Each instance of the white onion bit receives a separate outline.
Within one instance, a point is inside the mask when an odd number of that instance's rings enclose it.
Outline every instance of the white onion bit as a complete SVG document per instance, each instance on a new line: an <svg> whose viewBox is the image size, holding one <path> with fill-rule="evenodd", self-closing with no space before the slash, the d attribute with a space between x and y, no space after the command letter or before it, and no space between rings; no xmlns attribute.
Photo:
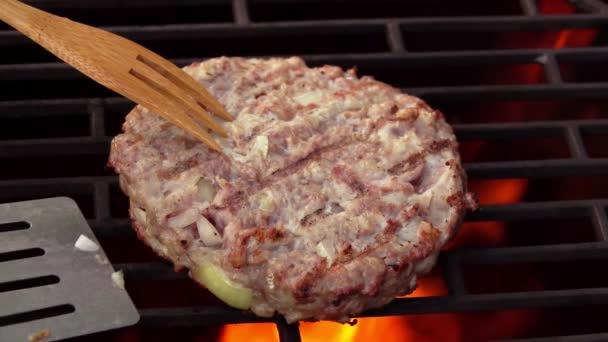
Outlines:
<svg viewBox="0 0 608 342"><path fill-rule="evenodd" d="M168 223L169 227L176 229L183 228L192 224L196 222L199 215L198 210L194 208L191 208L179 214L168 219Z"/></svg>
<svg viewBox="0 0 608 342"><path fill-rule="evenodd" d="M99 246L93 241L85 235L81 234L75 243L75 248L82 251L89 252L94 252L98 250L99 250Z"/></svg>
<svg viewBox="0 0 608 342"><path fill-rule="evenodd" d="M222 238L214 226L204 216L200 216L200 217L197 221L197 228L199 236L203 243L207 246L214 246L222 244Z"/></svg>
<svg viewBox="0 0 608 342"><path fill-rule="evenodd" d="M115 285L119 288L124 290L125 288L124 274L122 270L118 270L120 271L113 272L111 275L111 278Z"/></svg>

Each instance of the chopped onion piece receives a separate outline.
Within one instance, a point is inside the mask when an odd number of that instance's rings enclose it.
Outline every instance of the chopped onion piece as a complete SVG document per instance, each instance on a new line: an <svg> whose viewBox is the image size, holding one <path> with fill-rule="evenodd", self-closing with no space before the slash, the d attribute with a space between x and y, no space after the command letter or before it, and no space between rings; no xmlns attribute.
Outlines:
<svg viewBox="0 0 608 342"><path fill-rule="evenodd" d="M265 191L267 192L262 193L260 197L259 204L259 208L263 211L270 212L274 210L274 199L273 195L271 191Z"/></svg>
<svg viewBox="0 0 608 342"><path fill-rule="evenodd" d="M313 90L315 91L310 91L301 93L295 96L294 99L297 102L302 105L307 105L313 103L319 102L321 99L323 95L323 91Z"/></svg>
<svg viewBox="0 0 608 342"><path fill-rule="evenodd" d="M405 194L401 192L393 192L386 194L383 196L383 200L388 203L391 204L396 204L396 205L405 203L405 202L407 198Z"/></svg>
<svg viewBox="0 0 608 342"><path fill-rule="evenodd" d="M328 263L328 267L332 265L335 258L335 250L333 246L328 241L324 240L321 240L316 246L316 250L318 255L326 259Z"/></svg>
<svg viewBox="0 0 608 342"><path fill-rule="evenodd" d="M196 208L191 208L179 214L168 219L168 223L169 227L174 228L183 228L192 224L196 222L200 215Z"/></svg>
<svg viewBox="0 0 608 342"><path fill-rule="evenodd" d="M201 201L211 203L213 200L215 196L216 192L216 190L213 185L212 182L205 178L201 177L197 183L198 191L198 196Z"/></svg>
<svg viewBox="0 0 608 342"><path fill-rule="evenodd" d="M267 157L269 145L268 137L263 135L260 135L256 137L252 150L253 152L258 154L263 158Z"/></svg>
<svg viewBox="0 0 608 342"><path fill-rule="evenodd" d="M206 246L214 246L222 244L222 238L214 226L204 216L200 216L200 218L196 221L198 233L200 238Z"/></svg>
<svg viewBox="0 0 608 342"><path fill-rule="evenodd" d="M111 278L115 285L119 288L124 290L125 288L124 274L122 270L118 270L120 271L113 272L111 275Z"/></svg>
<svg viewBox="0 0 608 342"><path fill-rule="evenodd" d="M253 300L253 291L240 285L229 279L222 269L209 262L204 262L192 271L192 276L194 279L202 284L212 293L227 304L235 308L244 310L249 309Z"/></svg>
<svg viewBox="0 0 608 342"><path fill-rule="evenodd" d="M133 214L137 221L138 221L141 223L146 224L147 220L146 215L146 211L140 208L136 207L135 206L132 210Z"/></svg>
<svg viewBox="0 0 608 342"><path fill-rule="evenodd" d="M99 246L93 241L85 235L81 234L75 243L75 247L79 250L87 252L94 252L98 250L99 250Z"/></svg>

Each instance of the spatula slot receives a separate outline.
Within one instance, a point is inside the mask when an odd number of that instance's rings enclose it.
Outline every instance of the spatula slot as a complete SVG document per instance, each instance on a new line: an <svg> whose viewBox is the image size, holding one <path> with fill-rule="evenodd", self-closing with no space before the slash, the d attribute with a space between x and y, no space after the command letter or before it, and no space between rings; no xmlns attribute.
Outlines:
<svg viewBox="0 0 608 342"><path fill-rule="evenodd" d="M45 251L41 248L32 248L28 249L23 250L0 253L0 262L22 259L30 258L44 255Z"/></svg>
<svg viewBox="0 0 608 342"><path fill-rule="evenodd" d="M44 286L59 283L60 279L54 275L49 275L27 279L21 280L12 281L3 283L0 283L0 292L7 292L12 291L29 288Z"/></svg>
<svg viewBox="0 0 608 342"><path fill-rule="evenodd" d="M28 222L24 221L17 221L19 222L0 223L0 233L5 232L21 230L29 229L32 225Z"/></svg>
<svg viewBox="0 0 608 342"><path fill-rule="evenodd" d="M52 317L63 315L71 313L75 311L75 307L70 304L64 304L60 305L26 312L0 317L0 327L5 326L26 322L47 318Z"/></svg>

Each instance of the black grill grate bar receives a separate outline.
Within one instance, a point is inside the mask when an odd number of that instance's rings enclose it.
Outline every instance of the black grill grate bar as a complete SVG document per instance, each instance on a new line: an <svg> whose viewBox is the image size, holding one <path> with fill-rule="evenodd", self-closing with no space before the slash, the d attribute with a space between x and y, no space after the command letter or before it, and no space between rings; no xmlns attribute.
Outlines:
<svg viewBox="0 0 608 342"><path fill-rule="evenodd" d="M423 97L427 100L448 100L460 102L483 99L488 100L533 100L558 98L562 99L567 98L605 98L605 95L608 90L608 83L588 83L584 84L542 85L517 85L491 86L441 87L409 88L403 90L409 93Z"/></svg>
<svg viewBox="0 0 608 342"><path fill-rule="evenodd" d="M441 66L482 65L531 63L541 64L546 55L554 55L559 62L586 62L601 61L608 56L608 47L592 47L588 48L566 49L557 50L545 49L491 50L420 52L395 53L381 52L369 53L333 54L301 55L305 60L313 65L326 64L336 64L344 66L350 66L357 65L363 67L371 66L398 65L405 62L409 66ZM70 67L62 63L36 63L34 64L6 64L0 65L0 81L31 79L85 79L82 75L76 72ZM178 58L170 60L179 65L187 65L201 58ZM257 57L269 57L261 55Z"/></svg>
<svg viewBox="0 0 608 342"><path fill-rule="evenodd" d="M573 3L579 8L586 12L605 13L608 11L608 7L605 3L600 0L569 0Z"/></svg>
<svg viewBox="0 0 608 342"><path fill-rule="evenodd" d="M131 227L131 223L129 219L118 219L109 218L105 219L94 219L88 220L88 223L91 227L97 237L102 238L121 238L130 239L135 242L137 238L136 234Z"/></svg>
<svg viewBox="0 0 608 342"><path fill-rule="evenodd" d="M324 32L324 30L351 29L370 27L381 27L394 20L402 29L412 30L439 31L447 30L466 31L471 30L489 32L506 30L539 29L563 29L586 28L608 24L608 17L602 14L577 14L575 15L526 16L495 16L479 17L475 16L459 17L394 18L388 19L343 19L300 21L254 22L249 24L244 27L236 26L232 23L201 23L136 26L101 26L101 28L118 34L137 39L150 38L155 39L154 34L161 34L159 38L182 37L189 35L202 33L231 34L236 32L251 31L266 29L284 29L283 34L298 32L303 29L310 29L316 32ZM25 43L30 44L29 40L13 30L0 31L1 44Z"/></svg>
<svg viewBox="0 0 608 342"><path fill-rule="evenodd" d="M299 326L299 321L292 324L288 324L283 317L278 317L276 324L280 340L281 341L291 341L296 342L301 341Z"/></svg>
<svg viewBox="0 0 608 342"><path fill-rule="evenodd" d="M520 5L524 14L527 16L536 16L540 13L538 13L538 9L536 4L536 0L520 0Z"/></svg>
<svg viewBox="0 0 608 342"><path fill-rule="evenodd" d="M106 116L102 100L100 99L94 99L88 102L88 110L87 110L90 115L90 125L91 135L94 137L101 137L105 135L105 116Z"/></svg>
<svg viewBox="0 0 608 342"><path fill-rule="evenodd" d="M608 24L608 17L601 15L574 15L576 16L510 17L499 17L485 18L475 17L453 18L399 19L340 20L291 22L256 23L237 25L232 23L224 24L188 24L145 26L127 26L105 27L105 29L135 40L141 41L145 44L148 40L201 38L208 37L237 37L246 34L250 36L263 35L288 36L295 33L306 34L317 34L338 33L347 31L352 33L363 32L375 32L386 31L387 25L395 25L398 31L422 31L427 32L447 30L454 31L478 31L529 30L589 28ZM16 31L0 31L0 46L12 47L22 45L31 45L35 44Z"/></svg>
<svg viewBox="0 0 608 342"><path fill-rule="evenodd" d="M548 308L599 305L608 303L608 288L593 288L585 289L529 292L433 297L425 297L401 299L397 299L383 308L372 310L364 313L359 317L373 317L450 312L496 311L521 308ZM205 306L204 307L164 308L154 308L140 309L141 320L140 324L145 327L169 327L173 328L236 323L277 322L277 318L262 318L226 307Z"/></svg>
<svg viewBox="0 0 608 342"><path fill-rule="evenodd" d="M253 323L268 322L275 323L278 321L274 318L269 318L257 317L251 313L247 313L243 311L221 306L201 306L197 307L167 308L152 308L139 310L141 317L139 323L141 327L158 328L158 327L171 328L217 325L221 324L242 323Z"/></svg>
<svg viewBox="0 0 608 342"><path fill-rule="evenodd" d="M480 139L496 137L503 138L530 137L537 137L558 136L564 133L568 128L581 129L596 128L597 130L608 129L608 119L596 119L592 120L573 120L551 121L492 123L466 124L455 124L451 126L459 136L459 139Z"/></svg>
<svg viewBox="0 0 608 342"><path fill-rule="evenodd" d="M449 252L459 256L462 262L469 265L485 265L508 264L524 262L551 262L581 260L589 260L606 259L608 256L608 244L601 242L592 242L565 244L534 246L511 247L495 248L479 248L461 249Z"/></svg>
<svg viewBox="0 0 608 342"><path fill-rule="evenodd" d="M595 205L604 206L608 205L608 199L596 199L592 200L549 201L537 202L523 202L511 204L481 206L477 211L467 215L467 221L493 221L508 220L512 221L519 220L528 220L554 218L572 218L589 216L591 208Z"/></svg>
<svg viewBox="0 0 608 342"><path fill-rule="evenodd" d="M174 6L195 5L199 5L202 3L207 5L218 4L225 4L230 0L175 0L168 3L164 0L123 0L119 1L71 0L50 1L46 0L28 0L29 3L41 9L54 9L58 8L65 9L94 9L109 8L113 9L126 8L146 8ZM606 6L599 0L571 0L576 6L589 12L599 11ZM534 0L520 0L520 5L525 15L539 14ZM325 3L344 3L344 0L332 0L330 1L325 1ZM305 1L300 0L291 2L298 3L305 3Z"/></svg>
<svg viewBox="0 0 608 342"><path fill-rule="evenodd" d="M336 64L345 67L358 66L363 68L368 67L384 67L397 66L405 64L409 67L452 66L493 65L508 64L548 64L563 62L600 62L608 57L608 47L593 47L589 48L565 49L557 50L543 49L453 51L392 53L385 52L342 54L331 54L301 55L311 65L330 64ZM0 65L0 81L23 80L56 80L85 79L85 77L68 66L62 63L37 63L33 64L6 64ZM551 65L546 75L548 79L560 80L558 65ZM171 60L178 65L186 65L203 58L179 58ZM566 84L563 86L580 86L577 84ZM259 57L269 57L261 55Z"/></svg>
<svg viewBox="0 0 608 342"><path fill-rule="evenodd" d="M398 53L402 53L406 51L405 43L404 42L401 31L397 22L395 21L391 21L386 24L387 41L390 48L392 52Z"/></svg>
<svg viewBox="0 0 608 342"><path fill-rule="evenodd" d="M444 254L446 253L440 255L440 261L443 266L444 274L448 286L449 294L455 296L462 295L466 293L466 288L464 282L464 278L462 273L461 262L460 256L456 254Z"/></svg>
<svg viewBox="0 0 608 342"><path fill-rule="evenodd" d="M602 206L598 204L594 204L592 210L592 221L596 236L598 240L603 241L608 241L608 218L605 210Z"/></svg>
<svg viewBox="0 0 608 342"><path fill-rule="evenodd" d="M566 128L566 141L567 141L571 156L578 159L583 159L588 157L581 134L579 129L575 125L571 125Z"/></svg>
<svg viewBox="0 0 608 342"><path fill-rule="evenodd" d="M113 264L114 268L123 270L124 273L127 280L135 280L139 281L154 280L170 280L187 279L187 274L175 272L173 267L167 263L153 262L148 262L146 263L129 263Z"/></svg>
<svg viewBox="0 0 608 342"><path fill-rule="evenodd" d="M56 156L79 156L104 155L108 153L110 145L111 138L107 137L72 137L68 138L36 139L0 141L0 159L5 158L22 158L33 157Z"/></svg>
<svg viewBox="0 0 608 342"><path fill-rule="evenodd" d="M235 21L237 25L246 25L250 23L250 17L249 17L247 1L245 0L232 0L232 4L233 16Z"/></svg>
<svg viewBox="0 0 608 342"><path fill-rule="evenodd" d="M84 188L91 189L94 184L106 183L107 184L119 182L117 176L100 176L96 177L72 177L52 178L34 179L12 180L0 180L0 189L5 190L3 189L14 187L57 187ZM14 193L18 195L18 192Z"/></svg>
<svg viewBox="0 0 608 342"><path fill-rule="evenodd" d="M604 342L608 340L608 333L598 333L596 334L585 334L577 335L557 336L537 338L512 339L508 340L500 340L500 342L553 342L557 341L562 342Z"/></svg>
<svg viewBox="0 0 608 342"><path fill-rule="evenodd" d="M143 8L166 7L168 3L166 0L131 0L109 1L87 0L27 0L28 3L40 9L54 9L58 8L65 9L99 9L106 8L110 9L131 8ZM202 0L172 0L169 4L175 6L192 5L201 4ZM227 3L228 0L204 0L204 4L222 4Z"/></svg>
<svg viewBox="0 0 608 342"><path fill-rule="evenodd" d="M547 53L536 60L543 65L546 79L552 84L560 84L563 82L560 70L559 65L555 56L553 53Z"/></svg>
<svg viewBox="0 0 608 342"><path fill-rule="evenodd" d="M536 308L569 307L608 304L608 288L591 288L589 289L563 290L528 292L521 292L490 294L464 295L460 296L427 297L396 299L384 308L369 311L361 315L361 317L375 317L391 315L401 315L446 312L495 311L522 308Z"/></svg>
<svg viewBox="0 0 608 342"><path fill-rule="evenodd" d="M96 182L94 185L94 199L95 217L98 219L106 219L111 217L111 214L109 196L110 191L108 182Z"/></svg>
<svg viewBox="0 0 608 342"><path fill-rule="evenodd" d="M499 162L479 162L465 163L464 166L470 178L528 178L551 177L574 175L596 175L606 173L608 166L608 159L601 159L556 159L534 160L509 161Z"/></svg>

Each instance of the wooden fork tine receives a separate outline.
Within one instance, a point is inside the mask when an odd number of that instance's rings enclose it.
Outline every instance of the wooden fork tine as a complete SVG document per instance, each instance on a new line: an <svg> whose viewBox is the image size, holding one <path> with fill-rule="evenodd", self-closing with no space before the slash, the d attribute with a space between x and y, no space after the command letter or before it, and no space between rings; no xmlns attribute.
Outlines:
<svg viewBox="0 0 608 342"><path fill-rule="evenodd" d="M170 115L163 111L161 115L166 119L185 130L196 138L202 141L211 148L216 151L222 154L222 149L218 143L201 127L187 114L181 111L176 107ZM154 112L161 113L160 109L155 109Z"/></svg>
<svg viewBox="0 0 608 342"><path fill-rule="evenodd" d="M218 152L222 153L222 148L211 136L206 130L206 129L200 126L192 117L188 115L180 105L175 102L175 99L165 97L165 95L159 92L153 91L148 91L146 95L135 99L137 103L151 111L161 116L177 126L183 129L195 137L203 142L212 149Z"/></svg>
<svg viewBox="0 0 608 342"><path fill-rule="evenodd" d="M153 69L146 65L137 63L132 68L130 72L133 76L168 97L173 97L184 104L196 118L201 120L205 125L222 136L227 137L227 134L223 127L218 124L207 111L196 103L193 99L182 91L182 89L177 86L163 76L159 74Z"/></svg>
<svg viewBox="0 0 608 342"><path fill-rule="evenodd" d="M145 54L140 54L137 58L139 61L153 69L185 90L201 104L206 106L210 110L214 112L215 114L228 121L235 120L216 99L203 87L181 69L161 57L150 52Z"/></svg>

